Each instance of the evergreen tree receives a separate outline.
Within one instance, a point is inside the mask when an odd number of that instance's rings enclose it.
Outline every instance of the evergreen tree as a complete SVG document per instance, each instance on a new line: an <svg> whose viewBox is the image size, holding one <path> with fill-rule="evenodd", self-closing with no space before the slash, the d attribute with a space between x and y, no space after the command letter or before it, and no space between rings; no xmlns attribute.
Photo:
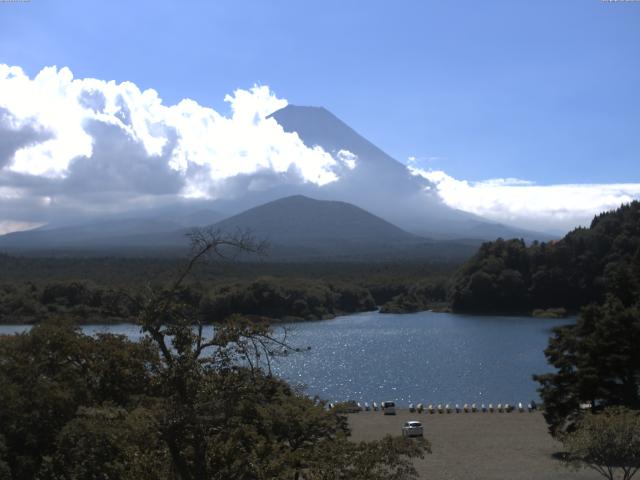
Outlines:
<svg viewBox="0 0 640 480"><path fill-rule="evenodd" d="M539 390L544 403L546 419L553 435L557 435L571 428L580 415L580 406L588 404L594 412L608 406L624 406L640 410L640 310L637 305L628 307L616 297L610 296L604 305L586 307L575 325L564 326L555 329L545 353L549 363L555 367L556 372L533 376L541 385Z"/></svg>

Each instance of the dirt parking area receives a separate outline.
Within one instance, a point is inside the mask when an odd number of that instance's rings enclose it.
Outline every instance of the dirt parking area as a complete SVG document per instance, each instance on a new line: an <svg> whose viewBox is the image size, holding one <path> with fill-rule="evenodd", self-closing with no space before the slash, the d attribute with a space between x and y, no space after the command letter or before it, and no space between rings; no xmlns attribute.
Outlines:
<svg viewBox="0 0 640 480"><path fill-rule="evenodd" d="M424 427L425 437L432 443L432 454L425 455L425 459L416 461L416 467L422 478L432 480L586 480L602 478L595 472L584 470L578 472L568 469L552 455L561 451L561 445L549 436L545 422L540 412L424 414L411 413L407 410L399 410L396 416L384 415L380 412L363 412L349 415L349 422L352 429L352 437L354 441L379 439L387 434L400 435L403 423L408 420L420 420Z"/></svg>

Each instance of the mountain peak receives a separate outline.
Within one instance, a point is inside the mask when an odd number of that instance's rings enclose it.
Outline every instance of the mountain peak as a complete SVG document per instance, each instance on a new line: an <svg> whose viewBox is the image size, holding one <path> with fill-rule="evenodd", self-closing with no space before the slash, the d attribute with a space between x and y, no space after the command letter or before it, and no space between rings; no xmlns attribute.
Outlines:
<svg viewBox="0 0 640 480"><path fill-rule="evenodd" d="M359 145L365 142L373 146L345 123L324 107L288 105L270 115L269 118L273 118L288 132L296 132L307 146L311 147L318 145L329 151L353 148L354 143Z"/></svg>
<svg viewBox="0 0 640 480"><path fill-rule="evenodd" d="M290 114L294 113L299 114L315 115L322 114L326 115L326 114L336 117L328 110L322 106L300 105L288 104L288 105L274 112L267 117L275 117L286 114Z"/></svg>
<svg viewBox="0 0 640 480"><path fill-rule="evenodd" d="M328 152L334 154L342 150L346 150L354 154L361 160L358 164L359 168L365 165L375 165L386 170L385 176L392 171L394 175L407 176L406 168L377 147L324 107L288 105L268 116L277 121L285 131L297 133L304 143L310 148L319 146Z"/></svg>

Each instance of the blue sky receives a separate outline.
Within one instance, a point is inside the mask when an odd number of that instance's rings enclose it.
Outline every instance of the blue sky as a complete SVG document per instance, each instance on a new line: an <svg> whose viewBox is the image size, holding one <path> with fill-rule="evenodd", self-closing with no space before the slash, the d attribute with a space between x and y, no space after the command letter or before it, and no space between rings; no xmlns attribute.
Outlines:
<svg viewBox="0 0 640 480"><path fill-rule="evenodd" d="M155 88L166 103L173 104L186 97L225 112L224 95L257 84L266 85L291 103L325 106L400 161L414 155L426 166L466 180L515 177L542 184L636 182L640 180L640 3L591 0L384 1L194 1L186 2L34 0L28 3L0 4L0 63L20 66L32 77L46 65L68 66L76 77L133 82L141 88Z"/></svg>

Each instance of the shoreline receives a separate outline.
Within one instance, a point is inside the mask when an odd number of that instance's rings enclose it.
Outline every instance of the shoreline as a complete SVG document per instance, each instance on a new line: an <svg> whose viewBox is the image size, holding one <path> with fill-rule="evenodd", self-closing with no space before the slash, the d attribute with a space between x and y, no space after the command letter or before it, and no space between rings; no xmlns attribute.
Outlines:
<svg viewBox="0 0 640 480"><path fill-rule="evenodd" d="M258 317L254 315L244 315L249 318L255 318L259 321L267 321L271 324L275 325L290 324L302 324L316 322L321 322L360 315L377 313L382 316L405 315L413 315L426 313L455 315L467 317L472 317L485 318L492 317L507 318L511 317L516 318L525 318L530 319L535 318L543 320L573 320L577 316L573 313L563 317L541 316L537 316L532 314L520 313L515 314L501 313L492 314L488 313L477 313L455 312L442 309L431 309L408 312L383 312L381 306L377 306L376 309L350 312L341 312L319 318L308 319L300 317L288 316L280 319L265 317ZM80 327L111 326L132 325L137 325L135 318L130 321L104 322L72 322L72 325ZM32 327L41 323L52 321L55 325L55 320L48 319L37 322L5 323L0 321L0 327ZM203 326L214 326L216 323L207 323Z"/></svg>

